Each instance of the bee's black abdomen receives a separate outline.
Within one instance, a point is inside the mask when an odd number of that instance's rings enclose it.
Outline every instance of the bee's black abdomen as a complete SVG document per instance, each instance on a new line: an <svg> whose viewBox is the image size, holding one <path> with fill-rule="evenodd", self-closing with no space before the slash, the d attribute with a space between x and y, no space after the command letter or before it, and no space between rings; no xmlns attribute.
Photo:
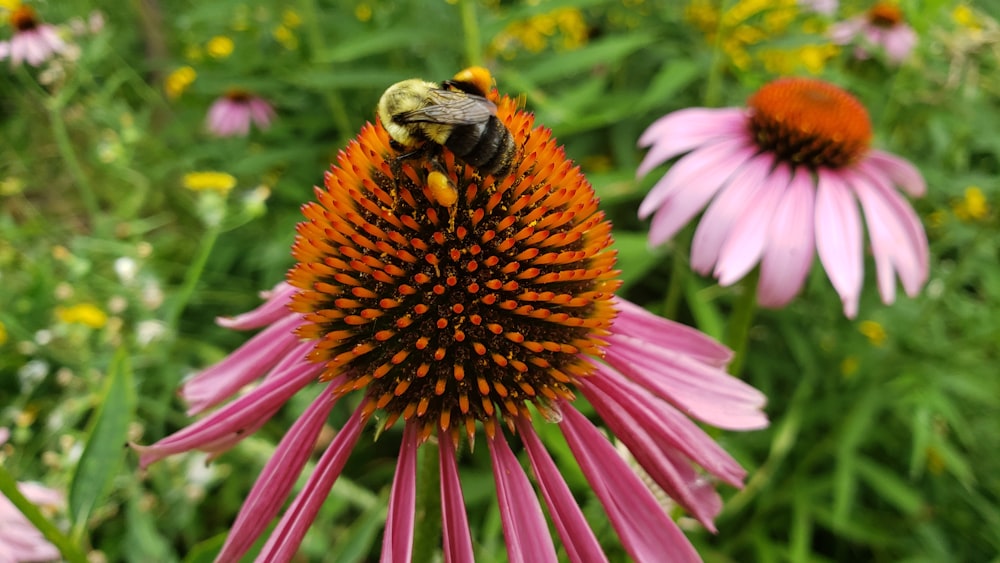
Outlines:
<svg viewBox="0 0 1000 563"><path fill-rule="evenodd" d="M455 127L445 144L458 157L469 165L478 169L482 175L490 174L499 177L506 175L509 171L515 150L514 142L509 132L499 119L494 116L484 123L460 126Z"/></svg>

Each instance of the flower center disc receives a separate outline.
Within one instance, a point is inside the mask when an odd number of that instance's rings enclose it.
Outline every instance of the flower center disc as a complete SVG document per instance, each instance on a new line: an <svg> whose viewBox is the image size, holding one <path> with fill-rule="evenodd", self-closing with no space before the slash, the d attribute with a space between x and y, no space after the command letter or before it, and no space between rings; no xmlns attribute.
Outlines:
<svg viewBox="0 0 1000 563"><path fill-rule="evenodd" d="M802 78L785 78L768 83L749 98L748 103L750 110L750 126L757 144L764 150L773 152L790 164L837 168L849 165L866 152L872 135L870 121L866 110L858 100L844 90L822 81Z"/></svg>
<svg viewBox="0 0 1000 563"><path fill-rule="evenodd" d="M872 7L868 12L867 17L870 24L882 28L892 28L899 24L903 21L903 14L899 7L891 4L879 3Z"/></svg>
<svg viewBox="0 0 1000 563"><path fill-rule="evenodd" d="M37 28L38 22L34 10L29 6L22 4L13 10L9 16L9 20L12 27L19 31L27 31Z"/></svg>
<svg viewBox="0 0 1000 563"><path fill-rule="evenodd" d="M305 314L299 336L318 341L309 359L325 363L324 380L344 375L336 394L366 388L368 416L380 409L387 414L386 428L401 417L420 421L422 439L439 428L450 429L454 440L462 423L471 441L479 420L492 435L494 420L529 415L526 403L532 402L544 413L558 417L556 400L573 398L572 384L592 371L586 356L599 357L614 314L612 295L619 285L610 230L590 185L544 128L532 129L533 117L517 110L514 102L506 97L499 102L497 115L511 133L518 148L509 175L497 179L457 160L450 151L433 144L427 154L399 160L383 127L367 124L326 176L326 190L317 190L318 201L306 205L293 251L298 263L289 273L289 282L302 290L293 298L292 309ZM442 174L457 193L457 197L442 198Z"/></svg>

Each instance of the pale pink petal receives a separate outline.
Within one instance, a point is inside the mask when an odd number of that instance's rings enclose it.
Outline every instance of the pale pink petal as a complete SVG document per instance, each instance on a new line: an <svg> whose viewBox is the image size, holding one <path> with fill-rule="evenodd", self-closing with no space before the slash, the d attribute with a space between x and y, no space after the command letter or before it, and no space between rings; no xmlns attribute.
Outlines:
<svg viewBox="0 0 1000 563"><path fill-rule="evenodd" d="M232 317L219 317L215 320L220 326L237 330L245 330L258 328L272 324L287 316L294 315L288 308L291 297L299 290L285 282L277 284L271 291L262 292L261 297L267 300L254 310Z"/></svg>
<svg viewBox="0 0 1000 563"><path fill-rule="evenodd" d="M747 135L724 140L700 148L682 157L654 186L640 204L638 214L640 218L645 218L657 211L662 210L667 201L677 194L687 191L699 193L704 191L714 193L743 162L752 155L751 141Z"/></svg>
<svg viewBox="0 0 1000 563"><path fill-rule="evenodd" d="M877 169L889 177L893 185L898 186L911 196L920 197L926 193L926 183L917 168L904 159L883 151L873 149L869 151L865 159L858 166L872 176L881 176L870 169Z"/></svg>
<svg viewBox="0 0 1000 563"><path fill-rule="evenodd" d="M292 356L292 350L303 347L292 331L303 321L296 315L289 315L253 337L220 362L199 373L183 383L180 393L190 406L187 414L192 415L218 404L252 381L262 376L274 367L283 359L301 359L305 354Z"/></svg>
<svg viewBox="0 0 1000 563"><path fill-rule="evenodd" d="M314 449L317 439L337 399L328 391L333 388L331 383L313 402L286 433L254 484L230 530L223 548L216 557L216 561L236 561L246 553L279 511Z"/></svg>
<svg viewBox="0 0 1000 563"><path fill-rule="evenodd" d="M866 24L864 16L849 19L835 24L830 27L828 32L830 37L833 42L842 45L850 43L864 28Z"/></svg>
<svg viewBox="0 0 1000 563"><path fill-rule="evenodd" d="M691 255L691 267L695 271L705 276L714 268L723 244L727 238L731 229L746 208L764 187L764 183L774 164L774 157L767 152L755 156L740 169L730 180L726 186L712 202L700 220L693 239Z"/></svg>
<svg viewBox="0 0 1000 563"><path fill-rule="evenodd" d="M8 58L11 54L11 47L9 41L0 41L0 60Z"/></svg>
<svg viewBox="0 0 1000 563"><path fill-rule="evenodd" d="M643 308L624 299L615 297L615 307L618 312L613 325L615 333L640 336L652 345L672 350L682 351L689 356L705 364L717 367L724 367L732 358L732 351L715 340L694 328L657 316Z"/></svg>
<svg viewBox="0 0 1000 563"><path fill-rule="evenodd" d="M745 110L733 108L689 108L670 113L660 118L648 127L637 142L639 147L652 146L637 169L637 177L641 177L657 166L677 156L706 144L745 134L748 125Z"/></svg>
<svg viewBox="0 0 1000 563"><path fill-rule="evenodd" d="M590 485L604 507L627 552L637 561L669 561L673 563L700 562L700 558L688 540L660 505L647 487L589 420L570 405L563 408L563 418L559 425L571 449Z"/></svg>
<svg viewBox="0 0 1000 563"><path fill-rule="evenodd" d="M718 368L703 364L692 359L681 351L668 350L648 343L641 337L615 333L608 337L612 345L607 348L605 361L634 381L689 415L719 428L738 430L751 430L766 427L769 422L761 410L766 403L766 397L758 390Z"/></svg>
<svg viewBox="0 0 1000 563"><path fill-rule="evenodd" d="M815 214L815 185L809 170L800 166L795 172L790 184L776 210L769 232L769 239L761 262L758 295L760 305L766 307L781 307L788 303L800 290L810 270L815 250L813 221Z"/></svg>
<svg viewBox="0 0 1000 563"><path fill-rule="evenodd" d="M896 63L901 63L907 58L917 43L917 35L910 26L900 23L885 32L882 38L882 45L889 59Z"/></svg>
<svg viewBox="0 0 1000 563"><path fill-rule="evenodd" d="M283 515L279 523L258 555L256 561L271 563L290 561L297 551L301 542L341 472L360 435L363 422L362 410L365 404L363 401L340 430L318 461L306 484Z"/></svg>
<svg viewBox="0 0 1000 563"><path fill-rule="evenodd" d="M390 495L386 525L384 531L381 559L383 563L390 563L394 561L410 561L413 543L416 493L417 424L405 424L400 447L400 451Z"/></svg>
<svg viewBox="0 0 1000 563"><path fill-rule="evenodd" d="M519 435L525 447L544 498L549 509L549 513L561 538L570 561L577 563L602 563L608 561L602 549L563 478L560 472L536 434L530 422L525 418L519 417L515 420Z"/></svg>
<svg viewBox="0 0 1000 563"><path fill-rule="evenodd" d="M726 156L711 160L702 159L708 149L689 154L670 170L664 180L670 178L689 184L672 194L670 198L662 203L652 220L649 232L649 243L655 245L667 241L697 215L726 183L753 154L754 149L744 146L735 152L730 153ZM704 165L695 174L685 178L681 176L681 164L689 159Z"/></svg>
<svg viewBox="0 0 1000 563"><path fill-rule="evenodd" d="M443 538L443 550L445 563L474 563L474 556L469 525L466 514L464 499L459 478L457 465L455 457L454 446L450 440L445 437L439 440L439 458Z"/></svg>
<svg viewBox="0 0 1000 563"><path fill-rule="evenodd" d="M533 563L556 562L557 558L547 524L536 495L523 469L507 443L506 439L498 428L496 437L487 439L492 463L498 501L504 533L510 563Z"/></svg>
<svg viewBox="0 0 1000 563"><path fill-rule="evenodd" d="M13 563L43 561L51 561L60 559L60 553L8 498L0 493L0 561L9 561ZM64 496L57 491L32 482L19 482L17 486L18 491L30 502L40 507L55 509L62 509L66 503Z"/></svg>
<svg viewBox="0 0 1000 563"><path fill-rule="evenodd" d="M764 181L764 186L744 209L742 214L731 229L720 249L718 261L714 273L721 286L728 286L743 278L757 264L764 252L774 213L791 180L791 169L783 163L777 166Z"/></svg>
<svg viewBox="0 0 1000 563"><path fill-rule="evenodd" d="M840 296L843 303L845 315L849 318L856 317L863 280L862 228L860 216L854 197L849 187L838 174L819 168L815 218L816 226L815 233L818 255L833 286Z"/></svg>
<svg viewBox="0 0 1000 563"><path fill-rule="evenodd" d="M149 446L132 445L140 454L140 467L144 468L165 456L197 449L209 448L220 440L230 445L250 435L247 429L258 428L292 396L316 378L323 366L302 361L287 371L283 377L270 379L248 393L198 421Z"/></svg>
<svg viewBox="0 0 1000 563"><path fill-rule="evenodd" d="M248 101L249 110L253 121L260 129L267 129L275 115L274 111L268 103L261 99L255 97Z"/></svg>
<svg viewBox="0 0 1000 563"><path fill-rule="evenodd" d="M66 44L60 37L55 27L47 24L38 27L37 31L41 40L46 46L49 55L61 52L66 49Z"/></svg>

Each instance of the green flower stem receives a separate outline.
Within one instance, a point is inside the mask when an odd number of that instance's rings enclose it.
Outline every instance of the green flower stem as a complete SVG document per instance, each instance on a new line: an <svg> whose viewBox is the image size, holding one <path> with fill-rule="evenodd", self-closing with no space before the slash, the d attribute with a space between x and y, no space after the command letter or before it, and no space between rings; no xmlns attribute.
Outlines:
<svg viewBox="0 0 1000 563"><path fill-rule="evenodd" d="M439 445L430 439L418 449L417 486L415 502L414 535L412 561L435 561L441 535L442 517L440 495ZM444 433L443 439L451 439L448 434Z"/></svg>
<svg viewBox="0 0 1000 563"><path fill-rule="evenodd" d="M0 494L9 499L16 508L26 517L28 521L40 531L46 539L56 547L62 555L64 559L72 563L87 563L87 559L82 550L65 535L48 519L41 513L38 507L21 494L14 479L3 466L0 466Z"/></svg>
<svg viewBox="0 0 1000 563"><path fill-rule="evenodd" d="M47 107L51 130L61 157L66 164L67 169L79 191L80 196L89 218L90 225L95 231L99 230L101 212L97 197L73 149L65 123L62 118L62 110L64 105L60 98L52 98Z"/></svg>
<svg viewBox="0 0 1000 563"><path fill-rule="evenodd" d="M685 283L690 273L685 258L685 249L676 244L672 250L672 261L667 291L664 299L663 310L663 316L668 319L676 319L680 303L685 291Z"/></svg>
<svg viewBox="0 0 1000 563"><path fill-rule="evenodd" d="M181 315L186 307L203 272L209 257L221 231L221 225L212 225L207 231L202 239L195 259L185 273L184 280L173 301L165 320L169 335L176 330Z"/></svg>
<svg viewBox="0 0 1000 563"><path fill-rule="evenodd" d="M729 372L734 375L739 376L742 370L745 358L749 333L756 305L756 293L758 282L758 272L755 270L744 278L741 283L742 293L736 302L727 327L725 339L725 344L734 350L734 357L729 366Z"/></svg>
<svg viewBox="0 0 1000 563"><path fill-rule="evenodd" d="M481 46L480 32L476 15L476 9L475 0L459 0L459 7L464 37L464 46L466 62L468 66L477 66L482 65L483 57Z"/></svg>
<svg viewBox="0 0 1000 563"><path fill-rule="evenodd" d="M725 59L725 55L722 49L722 43L725 30L723 27L723 17L721 17L728 9L731 2L725 0L719 1L719 23L716 30L708 76L707 75L704 97L704 103L706 107L714 107L719 105L722 101L722 79L726 66Z"/></svg>
<svg viewBox="0 0 1000 563"><path fill-rule="evenodd" d="M321 21L315 0L299 0L299 6L303 15L302 19L306 24L306 34L312 58L325 50L324 33L320 26ZM340 134L346 139L354 136L354 128L339 90L335 88L330 88L323 91L323 96L331 113L333 121Z"/></svg>

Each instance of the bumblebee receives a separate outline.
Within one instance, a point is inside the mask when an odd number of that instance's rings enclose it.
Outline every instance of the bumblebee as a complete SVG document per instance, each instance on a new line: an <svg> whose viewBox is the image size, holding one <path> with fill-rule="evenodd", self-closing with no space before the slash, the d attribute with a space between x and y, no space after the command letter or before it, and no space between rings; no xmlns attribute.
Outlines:
<svg viewBox="0 0 1000 563"><path fill-rule="evenodd" d="M497 106L486 97L490 86L491 77L486 69L475 67L460 72L453 79L437 84L419 79L404 80L389 87L379 101L377 113L397 149L408 152L403 158L442 146L452 151L458 159L475 168L483 176L490 174L499 179L510 172L516 148L510 132L496 116Z"/></svg>

